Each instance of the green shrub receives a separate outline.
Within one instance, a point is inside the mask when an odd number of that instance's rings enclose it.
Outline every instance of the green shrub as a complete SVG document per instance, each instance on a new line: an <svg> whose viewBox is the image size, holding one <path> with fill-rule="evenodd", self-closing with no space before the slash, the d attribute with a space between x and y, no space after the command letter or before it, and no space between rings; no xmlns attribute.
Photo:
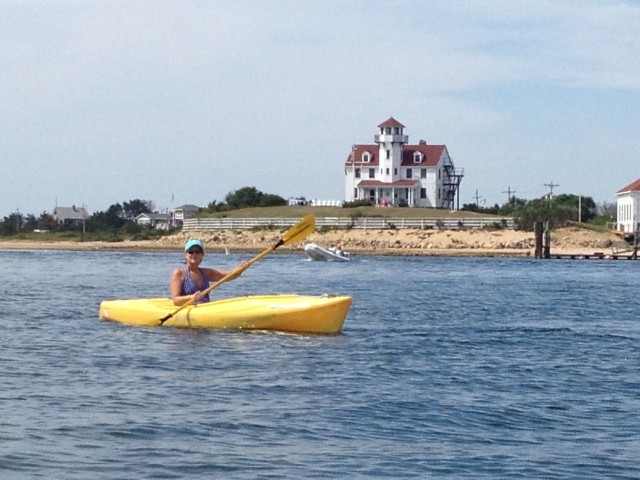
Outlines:
<svg viewBox="0 0 640 480"><path fill-rule="evenodd" d="M342 206L344 208L350 208L365 207L372 206L372 205L371 201L362 199L364 200L358 200L350 202L344 202Z"/></svg>

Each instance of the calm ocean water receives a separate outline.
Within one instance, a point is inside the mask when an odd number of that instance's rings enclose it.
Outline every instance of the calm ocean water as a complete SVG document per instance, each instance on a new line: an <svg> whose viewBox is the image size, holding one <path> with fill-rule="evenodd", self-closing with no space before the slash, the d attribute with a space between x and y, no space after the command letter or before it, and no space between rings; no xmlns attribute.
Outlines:
<svg viewBox="0 0 640 480"><path fill-rule="evenodd" d="M112 479L117 478L350 478L546 478L640 478L640 357L639 282L640 262L623 261L385 257L358 257L350 264L309 262L301 255L272 254L254 265L238 280L214 291L217 297L267 293L350 293L355 300L342 333L334 336L138 328L98 320L98 306L102 299L167 296L169 272L180 263L181 254L30 251L0 251L1 286L0 305L0 478ZM252 255L208 255L204 263L227 268Z"/></svg>

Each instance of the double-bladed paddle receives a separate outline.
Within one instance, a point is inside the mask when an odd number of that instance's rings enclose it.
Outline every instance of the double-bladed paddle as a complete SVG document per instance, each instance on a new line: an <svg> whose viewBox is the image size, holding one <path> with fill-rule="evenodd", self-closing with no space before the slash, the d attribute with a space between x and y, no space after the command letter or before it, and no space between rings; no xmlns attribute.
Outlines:
<svg viewBox="0 0 640 480"><path fill-rule="evenodd" d="M298 242L310 235L315 229L315 217L312 213L301 219L298 223L285 232L281 238L274 244L241 266L237 267L224 277L207 288L203 292L203 296L211 292L211 291L227 281L234 278L263 257L272 252L282 245ZM183 309L195 302L193 298L171 313L159 319L160 325L162 325L171 318Z"/></svg>

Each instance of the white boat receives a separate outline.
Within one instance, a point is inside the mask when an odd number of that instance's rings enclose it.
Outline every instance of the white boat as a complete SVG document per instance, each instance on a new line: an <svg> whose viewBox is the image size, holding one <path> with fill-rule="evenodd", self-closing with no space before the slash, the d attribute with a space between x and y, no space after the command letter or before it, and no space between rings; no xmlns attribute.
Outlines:
<svg viewBox="0 0 640 480"><path fill-rule="evenodd" d="M326 249L312 243L305 245L305 252L311 260L318 261L329 261L346 262L351 261L349 254L340 250L340 249L333 247Z"/></svg>

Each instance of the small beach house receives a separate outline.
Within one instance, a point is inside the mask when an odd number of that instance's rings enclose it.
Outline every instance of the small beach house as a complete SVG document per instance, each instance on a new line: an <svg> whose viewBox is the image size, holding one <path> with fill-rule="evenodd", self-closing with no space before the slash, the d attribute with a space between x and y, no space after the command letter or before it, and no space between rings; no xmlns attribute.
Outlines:
<svg viewBox="0 0 640 480"><path fill-rule="evenodd" d="M201 208L197 206L192 204L187 204L179 206L173 209L173 218L174 226L182 225L182 224L185 219L195 217L200 209Z"/></svg>
<svg viewBox="0 0 640 480"><path fill-rule="evenodd" d="M142 225L159 230L168 230L170 226L172 218L171 214L163 213L141 213L135 217L136 224Z"/></svg>
<svg viewBox="0 0 640 480"><path fill-rule="evenodd" d="M640 220L638 216L640 204L640 178L632 183L624 187L617 192L617 230L627 233L635 233L638 229L638 223Z"/></svg>
<svg viewBox="0 0 640 480"><path fill-rule="evenodd" d="M73 205L72 207L55 207L52 216L57 224L63 226L77 226L82 224L89 216L84 208Z"/></svg>

